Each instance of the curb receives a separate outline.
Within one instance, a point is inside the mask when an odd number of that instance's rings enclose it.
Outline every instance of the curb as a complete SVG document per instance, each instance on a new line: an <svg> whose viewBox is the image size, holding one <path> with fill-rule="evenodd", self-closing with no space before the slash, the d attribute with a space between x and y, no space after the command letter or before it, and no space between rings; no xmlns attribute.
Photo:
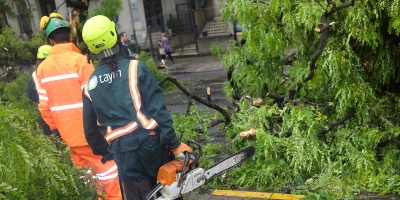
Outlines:
<svg viewBox="0 0 400 200"><path fill-rule="evenodd" d="M214 190L212 193L212 195L217 196L227 196L234 197L253 198L263 199L286 200L299 200L305 197L304 196L304 195L285 194L279 193L274 193L256 192L242 191L224 190Z"/></svg>
<svg viewBox="0 0 400 200"><path fill-rule="evenodd" d="M178 58L183 58L198 57L203 57L197 53L189 53L181 55L178 53L174 53L170 55L174 58L180 59Z"/></svg>

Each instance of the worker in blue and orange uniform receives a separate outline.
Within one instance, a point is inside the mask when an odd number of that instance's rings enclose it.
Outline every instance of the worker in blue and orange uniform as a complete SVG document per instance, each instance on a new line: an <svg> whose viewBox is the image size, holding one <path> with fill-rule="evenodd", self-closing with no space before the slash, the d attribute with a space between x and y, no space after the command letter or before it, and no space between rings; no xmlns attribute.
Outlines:
<svg viewBox="0 0 400 200"><path fill-rule="evenodd" d="M114 22L102 15L98 15L87 20L83 28L82 35L84 41L93 55L92 58L100 60L97 67L84 88L83 97L83 112L85 136L94 153L107 157L107 152L111 152L113 158L117 164L124 198L129 200L144 199L155 184L155 178L160 167L163 163L163 154L166 150L176 156L181 156L186 151L190 153L192 149L187 145L179 141L173 128L173 121L165 105L162 91L149 67L137 60L130 60L122 57L120 53L120 45L117 41L117 35ZM104 141L108 142L110 146L102 145ZM98 126L104 127L99 130Z"/></svg>
<svg viewBox="0 0 400 200"><path fill-rule="evenodd" d="M27 90L29 99L33 102L38 103L39 103L39 97L38 92L39 90L36 75L36 69L32 74L31 78L28 81L28 88ZM38 65L46 58L47 58L50 53L52 46L48 45L43 45L38 48L37 55L37 65ZM39 118L42 128L44 134L48 136L53 135L48 125L43 119L40 114Z"/></svg>
<svg viewBox="0 0 400 200"><path fill-rule="evenodd" d="M62 139L71 150L70 156L77 167L94 168L87 173L94 173L94 178L98 180L105 188L105 198L108 200L119 200L123 198L119 188L118 173L117 168L114 162L109 162L105 164L101 163L102 156L94 155L84 136L83 124L82 101L82 90L94 70L93 64L88 61L86 56L82 55L79 49L71 42L69 25L62 19L62 16L56 13L52 13L50 17L44 16L40 22L40 28L45 31L47 41L52 47L50 54L38 67L37 72L37 78L39 98L39 110L43 118L49 126L52 131L58 131ZM101 194L102 190L99 186L99 193Z"/></svg>

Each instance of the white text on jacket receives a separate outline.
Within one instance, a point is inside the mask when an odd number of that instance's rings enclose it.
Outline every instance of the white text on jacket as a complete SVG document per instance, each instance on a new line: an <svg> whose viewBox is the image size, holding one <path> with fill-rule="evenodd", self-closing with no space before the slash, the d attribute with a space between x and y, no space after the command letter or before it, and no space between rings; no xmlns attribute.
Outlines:
<svg viewBox="0 0 400 200"><path fill-rule="evenodd" d="M116 71L118 72L112 72L102 75L97 76L99 77L100 83L110 83L108 84L112 83L113 79L116 78L121 77L121 70Z"/></svg>

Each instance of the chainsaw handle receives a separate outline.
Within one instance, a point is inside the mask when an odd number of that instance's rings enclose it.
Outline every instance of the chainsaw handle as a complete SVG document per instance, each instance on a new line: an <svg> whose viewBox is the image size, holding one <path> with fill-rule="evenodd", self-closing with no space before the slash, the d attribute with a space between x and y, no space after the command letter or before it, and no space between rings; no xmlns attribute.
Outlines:
<svg viewBox="0 0 400 200"><path fill-rule="evenodd" d="M177 184L179 188L181 186L182 182L184 179L186 172L187 174L186 168L188 167L190 159L190 155L189 152L185 151L184 154L185 156L183 168L181 172L181 175L178 181L178 184Z"/></svg>
<svg viewBox="0 0 400 200"><path fill-rule="evenodd" d="M163 188L163 185L160 183L159 183L155 186L154 186L152 190L146 195L145 199L148 200L149 200L156 195L157 192Z"/></svg>
<svg viewBox="0 0 400 200"><path fill-rule="evenodd" d="M198 162L199 159L202 154L202 149L200 145L192 140L188 140L187 143L187 145L191 147L193 149L193 153L194 159L192 159L193 161L190 167L192 169L193 169L197 166Z"/></svg>

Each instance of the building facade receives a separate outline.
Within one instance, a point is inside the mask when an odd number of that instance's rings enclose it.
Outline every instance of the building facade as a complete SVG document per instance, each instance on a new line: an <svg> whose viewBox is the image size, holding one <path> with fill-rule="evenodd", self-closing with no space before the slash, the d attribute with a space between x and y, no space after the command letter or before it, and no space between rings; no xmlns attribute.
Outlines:
<svg viewBox="0 0 400 200"><path fill-rule="evenodd" d="M141 49L150 49L153 53L157 51L158 46L157 42L162 38L160 36L163 31L169 36L172 47L180 52L199 52L199 39L222 36L226 37L233 34L233 27L229 24L220 23L220 11L219 6L227 0L121 0L122 6L119 16L115 16L113 19L116 23L117 32L126 32L132 43L139 45ZM96 8L101 7L101 0L19 0L19 4L15 3L12 5L17 17L12 17L5 14L0 14L0 28L8 25L23 39L29 39L29 36L33 33L41 32L39 25L42 16L47 16L53 12L57 12L61 14L67 22L69 22L74 31L79 21L79 11L76 6L82 7L90 13ZM24 10L30 10L30 14L25 14ZM74 42L78 44L79 40ZM214 40L210 39L210 43Z"/></svg>

